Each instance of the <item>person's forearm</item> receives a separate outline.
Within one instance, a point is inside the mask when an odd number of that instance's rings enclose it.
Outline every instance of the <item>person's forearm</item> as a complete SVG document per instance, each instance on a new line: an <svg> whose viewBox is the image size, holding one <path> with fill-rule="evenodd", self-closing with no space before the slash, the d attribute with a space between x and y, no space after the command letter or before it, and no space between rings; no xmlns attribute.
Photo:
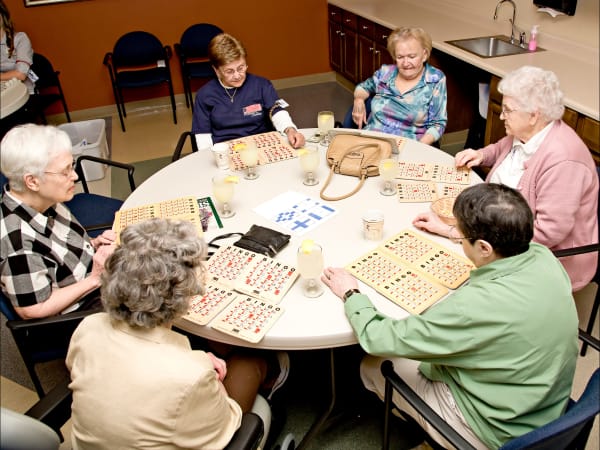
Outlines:
<svg viewBox="0 0 600 450"><path fill-rule="evenodd" d="M2 72L0 78L3 81L9 80L13 78L16 78L20 80L20 81L24 81L26 78L26 74L17 70L9 70L11 71Z"/></svg>
<svg viewBox="0 0 600 450"><path fill-rule="evenodd" d="M29 319L49 317L58 314L68 307L80 300L84 296L100 286L100 276L91 274L87 278L68 286L54 290L51 295L46 301L29 306L23 307L14 307L15 311L22 319Z"/></svg>

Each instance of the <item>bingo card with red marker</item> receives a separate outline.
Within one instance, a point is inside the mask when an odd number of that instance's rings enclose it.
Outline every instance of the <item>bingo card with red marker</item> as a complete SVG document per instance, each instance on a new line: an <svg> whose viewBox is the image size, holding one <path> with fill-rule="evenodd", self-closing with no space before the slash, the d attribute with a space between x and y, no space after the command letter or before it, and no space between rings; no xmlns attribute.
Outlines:
<svg viewBox="0 0 600 450"><path fill-rule="evenodd" d="M254 141L258 149L259 159L258 164L262 165L290 159L298 157L297 150L292 147L280 133L275 131L253 135L238 139L227 141L230 149L230 168L233 170L244 170L247 166L242 162L238 152L234 150L236 144L248 142L250 140Z"/></svg>

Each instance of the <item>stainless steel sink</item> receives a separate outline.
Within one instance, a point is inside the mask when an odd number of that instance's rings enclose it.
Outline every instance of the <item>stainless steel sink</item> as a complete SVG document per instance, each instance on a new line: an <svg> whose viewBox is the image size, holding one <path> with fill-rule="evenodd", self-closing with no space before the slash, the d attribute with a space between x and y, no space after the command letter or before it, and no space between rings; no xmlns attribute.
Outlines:
<svg viewBox="0 0 600 450"><path fill-rule="evenodd" d="M525 53L529 53L529 49L520 47L518 44L511 44L509 36L497 35L495 36L489 36L455 40L445 41L449 44L484 58L489 58L512 55ZM540 51L544 49L538 47L536 51Z"/></svg>

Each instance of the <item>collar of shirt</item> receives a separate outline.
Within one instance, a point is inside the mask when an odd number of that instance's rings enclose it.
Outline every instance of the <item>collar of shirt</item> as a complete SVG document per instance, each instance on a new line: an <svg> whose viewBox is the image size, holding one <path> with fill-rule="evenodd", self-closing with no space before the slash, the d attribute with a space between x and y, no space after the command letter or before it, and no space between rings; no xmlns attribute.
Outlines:
<svg viewBox="0 0 600 450"><path fill-rule="evenodd" d="M521 153L522 162L526 162L530 158L532 157L539 148L542 143L552 127L555 121L551 121L541 130L533 136L525 143L516 138L513 139L513 149L510 151Z"/></svg>

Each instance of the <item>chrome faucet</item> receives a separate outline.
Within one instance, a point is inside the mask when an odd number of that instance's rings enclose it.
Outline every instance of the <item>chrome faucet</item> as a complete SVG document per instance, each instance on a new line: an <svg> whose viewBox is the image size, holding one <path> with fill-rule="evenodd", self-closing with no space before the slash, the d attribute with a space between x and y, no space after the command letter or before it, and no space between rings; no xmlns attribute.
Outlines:
<svg viewBox="0 0 600 450"><path fill-rule="evenodd" d="M515 34L514 32L516 27L515 24L516 9L516 5L513 0L500 0L497 4L495 10L494 17L493 15L493 20L497 20L498 12L499 8L502 4L506 2L511 4L513 8L512 21L510 18L509 20L511 24L511 35L510 40L511 44L515 44ZM524 37L522 35L521 37L524 41Z"/></svg>

